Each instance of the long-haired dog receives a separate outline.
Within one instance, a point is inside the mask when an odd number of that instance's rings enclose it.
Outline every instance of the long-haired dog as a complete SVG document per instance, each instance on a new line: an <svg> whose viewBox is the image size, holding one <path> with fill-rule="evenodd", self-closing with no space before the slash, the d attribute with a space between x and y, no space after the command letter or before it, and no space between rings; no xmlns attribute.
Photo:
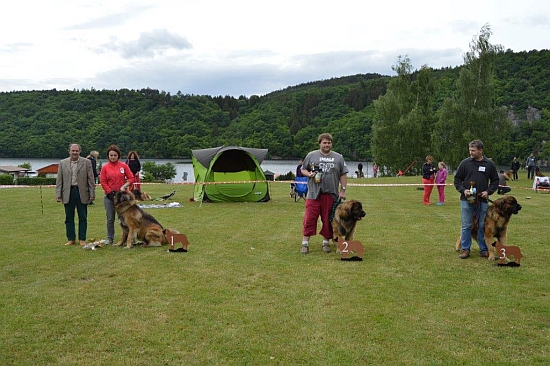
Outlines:
<svg viewBox="0 0 550 366"><path fill-rule="evenodd" d="M117 192L114 198L115 209L119 217L120 225L123 231L121 240L115 245L119 246L125 243L127 248L131 248L133 243L137 241L142 241L144 246L160 246L167 243L166 238L164 234L162 225L150 214L146 212L136 204L135 198L134 194L126 190Z"/></svg>
<svg viewBox="0 0 550 366"><path fill-rule="evenodd" d="M522 207L513 196L504 196L492 202L492 204L488 208L484 222L484 238L487 245L491 245L494 237L503 245L507 245L507 230L510 219L513 214L518 214ZM471 230L472 239L477 241L478 221L476 216L474 213L473 220L473 224ZM455 245L456 251L460 251L461 245L461 237L459 237ZM489 249L489 260L494 260L495 258L494 250Z"/></svg>
<svg viewBox="0 0 550 366"><path fill-rule="evenodd" d="M136 200L141 201L151 201L152 199L150 195L140 189L135 189L133 192L134 195Z"/></svg>
<svg viewBox="0 0 550 366"><path fill-rule="evenodd" d="M356 200L351 200L349 201L345 201L341 203L336 207L333 220L332 219L333 239L334 243L338 244L338 237L342 237L347 241L352 241L357 222L363 219L366 214L362 207L362 203Z"/></svg>

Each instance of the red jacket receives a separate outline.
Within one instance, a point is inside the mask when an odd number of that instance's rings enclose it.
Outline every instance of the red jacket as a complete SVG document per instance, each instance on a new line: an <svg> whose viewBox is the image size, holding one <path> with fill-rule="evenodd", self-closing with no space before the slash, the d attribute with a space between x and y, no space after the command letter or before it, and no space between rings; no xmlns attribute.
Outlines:
<svg viewBox="0 0 550 366"><path fill-rule="evenodd" d="M109 161L109 162L102 166L100 177L100 183L106 195L107 194L113 191L119 191L122 186L127 182L129 182L131 188L134 181L134 176L129 167L125 163L118 161L114 163Z"/></svg>

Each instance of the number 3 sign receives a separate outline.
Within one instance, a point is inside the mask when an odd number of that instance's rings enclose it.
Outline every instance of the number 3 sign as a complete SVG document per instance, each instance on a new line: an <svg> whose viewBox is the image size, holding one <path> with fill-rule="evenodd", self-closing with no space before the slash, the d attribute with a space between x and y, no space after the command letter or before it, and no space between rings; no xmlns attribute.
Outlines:
<svg viewBox="0 0 550 366"><path fill-rule="evenodd" d="M511 260L507 257L512 256L515 260L510 263L514 263L518 266L520 265L520 261L523 256L521 252L519 247L515 246L509 246L503 245L500 241L496 241L496 243L493 243L499 254L499 265L505 264L506 260Z"/></svg>

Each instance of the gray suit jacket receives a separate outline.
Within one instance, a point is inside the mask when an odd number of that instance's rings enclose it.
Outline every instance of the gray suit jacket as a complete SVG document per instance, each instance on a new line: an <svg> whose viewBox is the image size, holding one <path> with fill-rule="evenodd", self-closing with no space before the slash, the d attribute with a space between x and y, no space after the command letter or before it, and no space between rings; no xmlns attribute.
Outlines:
<svg viewBox="0 0 550 366"><path fill-rule="evenodd" d="M79 156L77 171L77 183L80 195L80 199L83 204L88 204L91 199L95 199L95 185L91 160ZM56 198L62 198L63 205L69 203L71 184L71 169L70 156L68 158L61 160L59 166L56 183Z"/></svg>

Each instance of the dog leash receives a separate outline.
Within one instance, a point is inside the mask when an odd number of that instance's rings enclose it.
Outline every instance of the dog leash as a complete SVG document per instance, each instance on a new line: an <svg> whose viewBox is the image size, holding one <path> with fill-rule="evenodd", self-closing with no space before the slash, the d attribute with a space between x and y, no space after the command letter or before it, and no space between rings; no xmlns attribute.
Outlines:
<svg viewBox="0 0 550 366"><path fill-rule="evenodd" d="M332 206L329 218L329 221L332 222L334 218L335 212L337 207L344 199L339 198L338 200L334 201L333 206Z"/></svg>

